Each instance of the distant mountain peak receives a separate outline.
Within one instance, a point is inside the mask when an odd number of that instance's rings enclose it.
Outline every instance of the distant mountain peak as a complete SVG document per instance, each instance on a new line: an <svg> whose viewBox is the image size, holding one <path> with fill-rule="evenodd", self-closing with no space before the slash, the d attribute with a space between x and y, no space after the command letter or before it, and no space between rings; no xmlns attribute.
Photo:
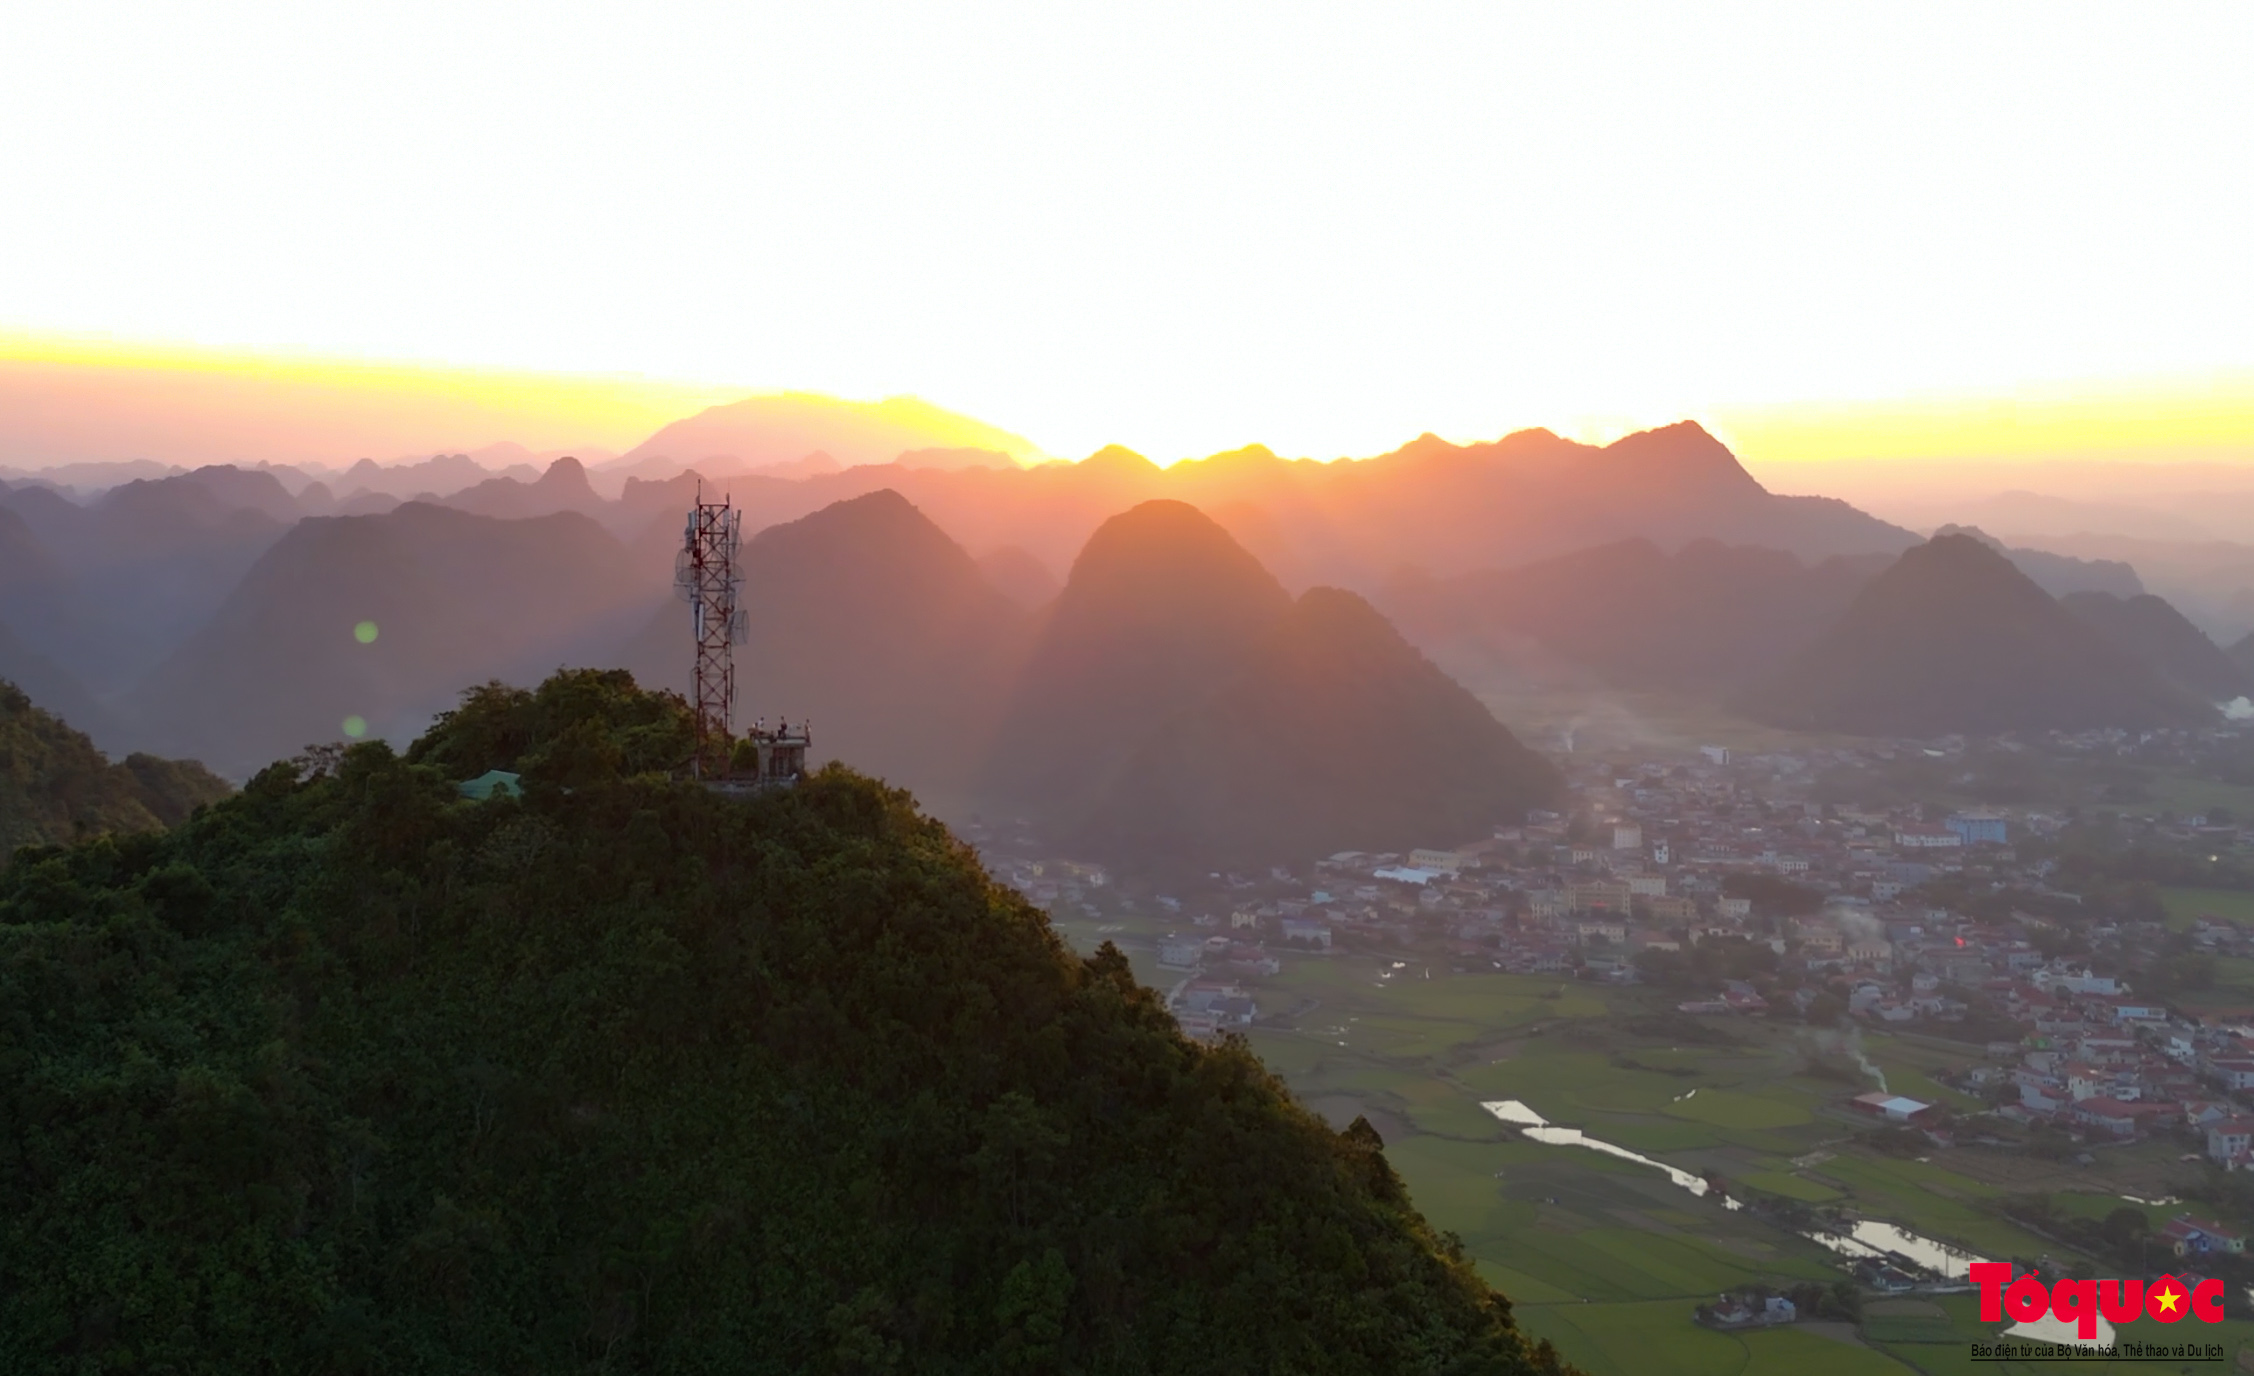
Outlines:
<svg viewBox="0 0 2254 1376"><path fill-rule="evenodd" d="M1103 447L1079 462L1079 467L1084 470L1117 472L1122 474L1151 475L1161 471L1154 462L1137 452L1120 445L1114 444Z"/></svg>
<svg viewBox="0 0 2254 1376"><path fill-rule="evenodd" d="M2006 547L2002 541L1976 526L1955 524L1946 524L1936 530L1932 538L1936 540L1947 538L1968 538L1998 552L2005 551Z"/></svg>
<svg viewBox="0 0 2254 1376"><path fill-rule="evenodd" d="M578 458L566 455L555 459L533 486L546 491L584 493L592 498L593 493L586 469Z"/></svg>
<svg viewBox="0 0 2254 1376"><path fill-rule="evenodd" d="M630 462L662 455L694 466L716 456L730 456L743 467L756 468L794 461L816 449L833 454L841 467L890 463L902 452L939 448L976 448L1004 453L1019 461L1043 458L1041 449L1022 437L911 397L895 397L876 402L857 402L806 392L785 392L759 395L716 406L668 424L623 457Z"/></svg>
<svg viewBox="0 0 2254 1376"><path fill-rule="evenodd" d="M1766 490L1747 472L1732 451L1695 420L1686 420L1621 437L1600 451L1610 462L1630 465L1638 478L1679 485L1691 479L1703 485L1763 494Z"/></svg>
<svg viewBox="0 0 2254 1376"><path fill-rule="evenodd" d="M1967 533L1948 533L1912 548L1864 587L1842 618L1751 702L1757 714L1777 725L1895 735L2146 727L2200 723L2213 714L2209 707L2166 680L2057 601L2004 554Z"/></svg>

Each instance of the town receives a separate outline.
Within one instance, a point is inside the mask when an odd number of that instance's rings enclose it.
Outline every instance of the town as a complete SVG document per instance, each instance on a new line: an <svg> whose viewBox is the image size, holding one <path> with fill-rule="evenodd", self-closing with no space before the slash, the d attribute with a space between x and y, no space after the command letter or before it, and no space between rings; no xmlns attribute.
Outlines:
<svg viewBox="0 0 2254 1376"><path fill-rule="evenodd" d="M1224 874L1162 892L1092 863L1046 855L1025 828L971 827L992 871L1050 913L1074 944L1117 943L1193 1038L1244 1036L1317 1106L1408 1106L1392 1120L1412 1161L1426 1123L1414 1106L1425 1076L1530 1099L1546 1087L1526 1058L1486 1065L1463 1046L1371 1043L1382 1014L1341 999L1342 983L1402 991L1389 1010L1416 1011L1419 981L1458 990L1586 990L1607 1017L1569 1025L1612 1040L1608 1072L1708 1072L1681 1044L1703 1041L1742 1060L1748 1046L1794 1048L1780 1063L1802 1088L1808 1138L1748 1160L1750 1140L1668 1155L1785 1227L1836 1230L1879 1217L1939 1239L1939 1251L1849 1256L1856 1286L1870 1297L1961 1290L1964 1257L2005 1248L2073 1270L2108 1265L2237 1274L2253 1192L2254 1096L2254 911L2246 864L2254 833L2224 806L2175 812L2119 784L2123 768L2185 769L2234 755L2242 741L2234 724L2203 731L2089 733L2025 741L1905 740L1745 753L1721 746L1566 756L1572 801L1475 839L1449 838L1404 853L1340 852L1259 875ZM1942 1163L1983 1181L1990 1226L1939 1227L1919 1195L1850 1189L1844 1166L1859 1158ZM1701 1307L1701 1323L1722 1327L1812 1319L1814 1292L1775 1277L1732 1286ZM1962 785L2000 766L2050 781L2048 796L2014 803L1903 797L1904 772ZM1534 1107L1594 1131L1627 1117L1569 1116L1536 1100ZM1621 1023L1654 1029L1651 1049L1621 1041ZM1373 1054L1349 1076L1336 1065L1365 1045ZM1357 961L1367 980L1341 981L1338 962ZM1326 1061L1297 1051L1307 1043L1333 1047Z"/></svg>

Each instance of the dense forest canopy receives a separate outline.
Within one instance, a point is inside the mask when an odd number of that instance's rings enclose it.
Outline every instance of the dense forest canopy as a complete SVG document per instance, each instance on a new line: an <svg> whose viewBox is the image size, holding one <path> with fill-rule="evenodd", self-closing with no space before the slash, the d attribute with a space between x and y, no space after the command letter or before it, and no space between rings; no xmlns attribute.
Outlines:
<svg viewBox="0 0 2254 1376"><path fill-rule="evenodd" d="M403 756L376 742L278 764L174 829L25 851L0 879L0 1366L12 1371L1349 1372L1513 1373L1556 1369L1462 1256L1414 1212L1367 1123L1336 1133L1295 1102L1242 1046L1190 1043L1112 947L1081 959L906 796L838 769L747 802L666 777L687 730L683 705L614 673L575 672L530 691L479 689ZM497 765L523 773L524 797L461 798L455 782Z"/></svg>
<svg viewBox="0 0 2254 1376"><path fill-rule="evenodd" d="M0 857L23 845L73 842L105 834L150 831L185 820L197 806L227 796L228 785L195 762L169 760L137 752L118 764L107 759L87 736L31 702L15 685L0 680Z"/></svg>

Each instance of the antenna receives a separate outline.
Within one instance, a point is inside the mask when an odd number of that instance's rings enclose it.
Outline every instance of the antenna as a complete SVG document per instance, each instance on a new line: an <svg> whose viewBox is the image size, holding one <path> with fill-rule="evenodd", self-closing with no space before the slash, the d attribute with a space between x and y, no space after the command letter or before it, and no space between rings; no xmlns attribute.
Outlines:
<svg viewBox="0 0 2254 1376"><path fill-rule="evenodd" d="M695 652L692 695L696 716L696 751L691 767L697 778L725 779L729 770L729 719L735 696L732 646L743 641L748 616L736 606L740 581L735 561L740 544L740 516L725 498L715 504L704 501L699 480L695 504L687 516L682 549L677 559L675 583L683 599L691 604Z"/></svg>

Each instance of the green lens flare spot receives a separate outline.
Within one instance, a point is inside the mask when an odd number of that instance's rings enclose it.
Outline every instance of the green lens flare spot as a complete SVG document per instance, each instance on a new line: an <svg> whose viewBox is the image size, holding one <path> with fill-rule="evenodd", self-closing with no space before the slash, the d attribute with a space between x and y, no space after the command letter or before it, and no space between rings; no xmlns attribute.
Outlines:
<svg viewBox="0 0 2254 1376"><path fill-rule="evenodd" d="M343 720L342 729L346 736L357 739L365 735L367 731L367 724L364 718L358 715L350 715Z"/></svg>
<svg viewBox="0 0 2254 1376"><path fill-rule="evenodd" d="M356 624L353 631L354 637L359 643L366 644L373 643L378 637L379 631L377 623L371 620L363 620Z"/></svg>

